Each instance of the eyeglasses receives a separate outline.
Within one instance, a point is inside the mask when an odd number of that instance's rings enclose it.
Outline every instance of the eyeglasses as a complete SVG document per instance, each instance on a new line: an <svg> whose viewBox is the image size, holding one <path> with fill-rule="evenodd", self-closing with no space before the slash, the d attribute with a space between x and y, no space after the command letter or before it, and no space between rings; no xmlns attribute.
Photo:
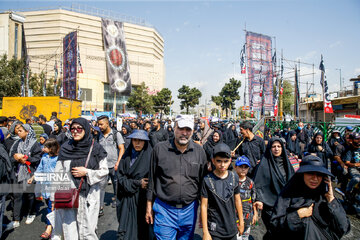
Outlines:
<svg viewBox="0 0 360 240"><path fill-rule="evenodd" d="M76 131L77 133L81 133L84 129L81 127L72 127L70 130L72 133Z"/></svg>

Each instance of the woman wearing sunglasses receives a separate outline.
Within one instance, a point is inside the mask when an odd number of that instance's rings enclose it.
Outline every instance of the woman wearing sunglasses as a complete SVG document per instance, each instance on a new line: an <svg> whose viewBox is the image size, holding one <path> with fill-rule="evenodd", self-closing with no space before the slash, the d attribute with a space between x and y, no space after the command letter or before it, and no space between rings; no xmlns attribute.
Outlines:
<svg viewBox="0 0 360 240"><path fill-rule="evenodd" d="M73 120L70 126L70 131L72 135L72 139L62 145L59 154L58 161L56 165L55 172L60 173L64 172L70 175L70 180L71 188L78 188L82 177L84 178L79 197L79 205L78 209L70 208L55 209L55 221L52 239L59 239L62 235L65 240L72 239L76 240L80 239L93 240L98 238L95 232L98 220L100 197L100 188L99 184L108 174L108 169L106 157L107 155L102 146L95 141L93 147L87 167L84 167L93 141L90 124L83 118L78 118Z"/></svg>

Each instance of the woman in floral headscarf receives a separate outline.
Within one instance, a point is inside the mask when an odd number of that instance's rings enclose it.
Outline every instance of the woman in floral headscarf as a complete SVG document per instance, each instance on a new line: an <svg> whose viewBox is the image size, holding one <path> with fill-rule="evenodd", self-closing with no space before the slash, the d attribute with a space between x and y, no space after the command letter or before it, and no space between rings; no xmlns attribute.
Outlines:
<svg viewBox="0 0 360 240"><path fill-rule="evenodd" d="M10 150L10 154L9 155L12 161L14 166L15 178L15 183L28 187L27 180L31 178L40 162L41 158L41 149L39 144L36 140L36 136L33 130L29 124L22 124L17 130L17 134L19 138L13 145ZM9 230L20 226L20 219L21 211L24 199L28 205L27 209L28 213L26 224L31 224L35 218L35 193L20 193L16 190L14 193L14 200L13 221L7 225L6 230Z"/></svg>

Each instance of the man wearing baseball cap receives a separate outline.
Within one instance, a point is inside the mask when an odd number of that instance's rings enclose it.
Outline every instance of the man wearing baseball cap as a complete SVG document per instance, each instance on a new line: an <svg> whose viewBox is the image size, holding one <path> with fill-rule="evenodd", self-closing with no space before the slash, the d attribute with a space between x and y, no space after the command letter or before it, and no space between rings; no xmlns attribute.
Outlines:
<svg viewBox="0 0 360 240"><path fill-rule="evenodd" d="M175 120L174 139L158 143L154 148L151 159L151 164L149 176L149 182L147 194L147 201L146 220L148 224L154 224L154 232L158 240L173 239L192 239L194 234L201 183L207 170L207 160L205 152L200 145L194 143L192 140L194 125L194 118L190 115L178 115Z"/></svg>

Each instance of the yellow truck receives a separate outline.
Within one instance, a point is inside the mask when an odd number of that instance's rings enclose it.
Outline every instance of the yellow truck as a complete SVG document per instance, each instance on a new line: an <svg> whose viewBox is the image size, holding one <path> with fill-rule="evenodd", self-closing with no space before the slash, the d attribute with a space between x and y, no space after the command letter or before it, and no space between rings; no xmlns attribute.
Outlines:
<svg viewBox="0 0 360 240"><path fill-rule="evenodd" d="M52 112L57 112L57 117L63 122L70 118L76 118L81 116L81 101L77 100L71 100L66 98L62 98L58 96L53 96L49 97L4 97L2 107L2 116L14 116L18 119L24 121L34 116L44 115L49 121Z"/></svg>

